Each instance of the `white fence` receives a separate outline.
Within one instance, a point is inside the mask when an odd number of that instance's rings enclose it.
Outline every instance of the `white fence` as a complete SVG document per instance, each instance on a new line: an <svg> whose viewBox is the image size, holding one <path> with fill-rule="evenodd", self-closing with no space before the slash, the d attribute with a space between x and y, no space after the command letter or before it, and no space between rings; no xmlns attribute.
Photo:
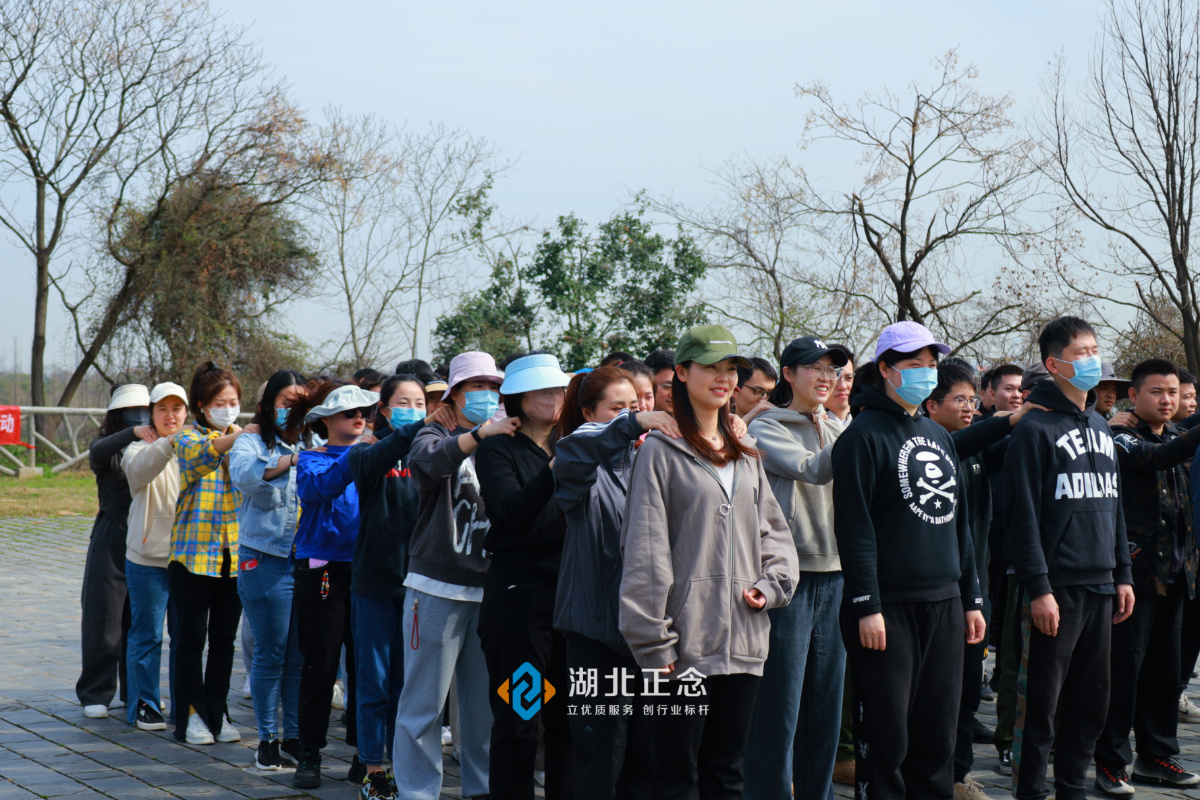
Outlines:
<svg viewBox="0 0 1200 800"><path fill-rule="evenodd" d="M99 427L107 410L103 408L83 408L20 406L22 434L20 440L34 445L43 453L48 453L61 461L52 467L52 472L57 473L69 468L87 458L87 446L80 447L80 433L92 434ZM24 461L7 449L0 448L0 457L14 466L0 465L0 474L14 476L20 468L36 468L37 450L28 450ZM56 443L36 431L36 420L39 416L61 418L61 429L65 434L65 441Z"/></svg>

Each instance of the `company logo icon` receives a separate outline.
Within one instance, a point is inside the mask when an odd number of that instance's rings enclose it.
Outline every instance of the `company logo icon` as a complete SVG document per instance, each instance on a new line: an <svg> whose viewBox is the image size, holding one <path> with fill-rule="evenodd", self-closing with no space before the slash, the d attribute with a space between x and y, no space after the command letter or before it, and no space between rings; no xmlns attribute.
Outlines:
<svg viewBox="0 0 1200 800"><path fill-rule="evenodd" d="M497 690L500 697L524 720L528 721L555 695L556 690L532 664L525 662L515 670L511 678L504 681Z"/></svg>

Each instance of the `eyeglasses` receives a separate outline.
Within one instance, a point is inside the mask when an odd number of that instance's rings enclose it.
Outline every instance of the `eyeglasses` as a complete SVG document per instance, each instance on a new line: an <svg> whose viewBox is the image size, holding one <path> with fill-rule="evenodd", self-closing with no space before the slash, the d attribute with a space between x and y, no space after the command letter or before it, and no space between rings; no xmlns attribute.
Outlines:
<svg viewBox="0 0 1200 800"><path fill-rule="evenodd" d="M757 401L765 398L769 395L771 390L746 384L742 386L742 391L747 391L751 393Z"/></svg>
<svg viewBox="0 0 1200 800"><path fill-rule="evenodd" d="M976 404L976 398L958 397L955 398L948 398L948 400L954 404L957 408L962 409L974 408Z"/></svg>
<svg viewBox="0 0 1200 800"><path fill-rule="evenodd" d="M835 366L830 367L826 367L813 364L801 364L796 366L809 370L815 378L820 379L837 380L842 374L843 368Z"/></svg>
<svg viewBox="0 0 1200 800"><path fill-rule="evenodd" d="M669 390L673 388L673 383L668 381L669 382L658 383L657 387L665 390Z"/></svg>
<svg viewBox="0 0 1200 800"><path fill-rule="evenodd" d="M342 416L346 419L354 419L359 416L363 416L364 420L370 421L374 415L374 406L363 407L341 411Z"/></svg>

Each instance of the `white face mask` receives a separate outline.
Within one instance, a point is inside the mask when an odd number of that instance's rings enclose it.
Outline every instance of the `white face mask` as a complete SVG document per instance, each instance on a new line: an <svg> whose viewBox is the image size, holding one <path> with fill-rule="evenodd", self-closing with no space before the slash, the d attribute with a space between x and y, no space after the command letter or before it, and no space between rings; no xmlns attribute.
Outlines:
<svg viewBox="0 0 1200 800"><path fill-rule="evenodd" d="M219 430L224 430L230 427L236 420L240 412L240 406L235 406L219 408L209 408L205 410L205 415L210 422Z"/></svg>

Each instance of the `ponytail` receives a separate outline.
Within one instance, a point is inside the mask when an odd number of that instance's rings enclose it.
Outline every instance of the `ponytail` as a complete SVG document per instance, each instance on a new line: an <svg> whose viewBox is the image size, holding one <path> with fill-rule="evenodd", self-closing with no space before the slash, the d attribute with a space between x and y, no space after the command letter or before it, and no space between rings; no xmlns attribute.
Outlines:
<svg viewBox="0 0 1200 800"><path fill-rule="evenodd" d="M304 419L312 409L322 404L329 394L342 386L353 385L343 379L318 377L306 382L306 392L302 394L290 408L287 416L285 432L290 440L295 441L303 434L306 447L310 446L312 434L315 433L322 438L328 438L328 430L322 419L316 419L306 425Z"/></svg>
<svg viewBox="0 0 1200 800"><path fill-rule="evenodd" d="M563 408L559 418L558 431L560 437L569 435L585 423L584 410L593 411L600 405L611 385L624 381L629 383L636 393L636 387L630 373L624 369L616 366L598 367L589 372L574 375L566 390Z"/></svg>

